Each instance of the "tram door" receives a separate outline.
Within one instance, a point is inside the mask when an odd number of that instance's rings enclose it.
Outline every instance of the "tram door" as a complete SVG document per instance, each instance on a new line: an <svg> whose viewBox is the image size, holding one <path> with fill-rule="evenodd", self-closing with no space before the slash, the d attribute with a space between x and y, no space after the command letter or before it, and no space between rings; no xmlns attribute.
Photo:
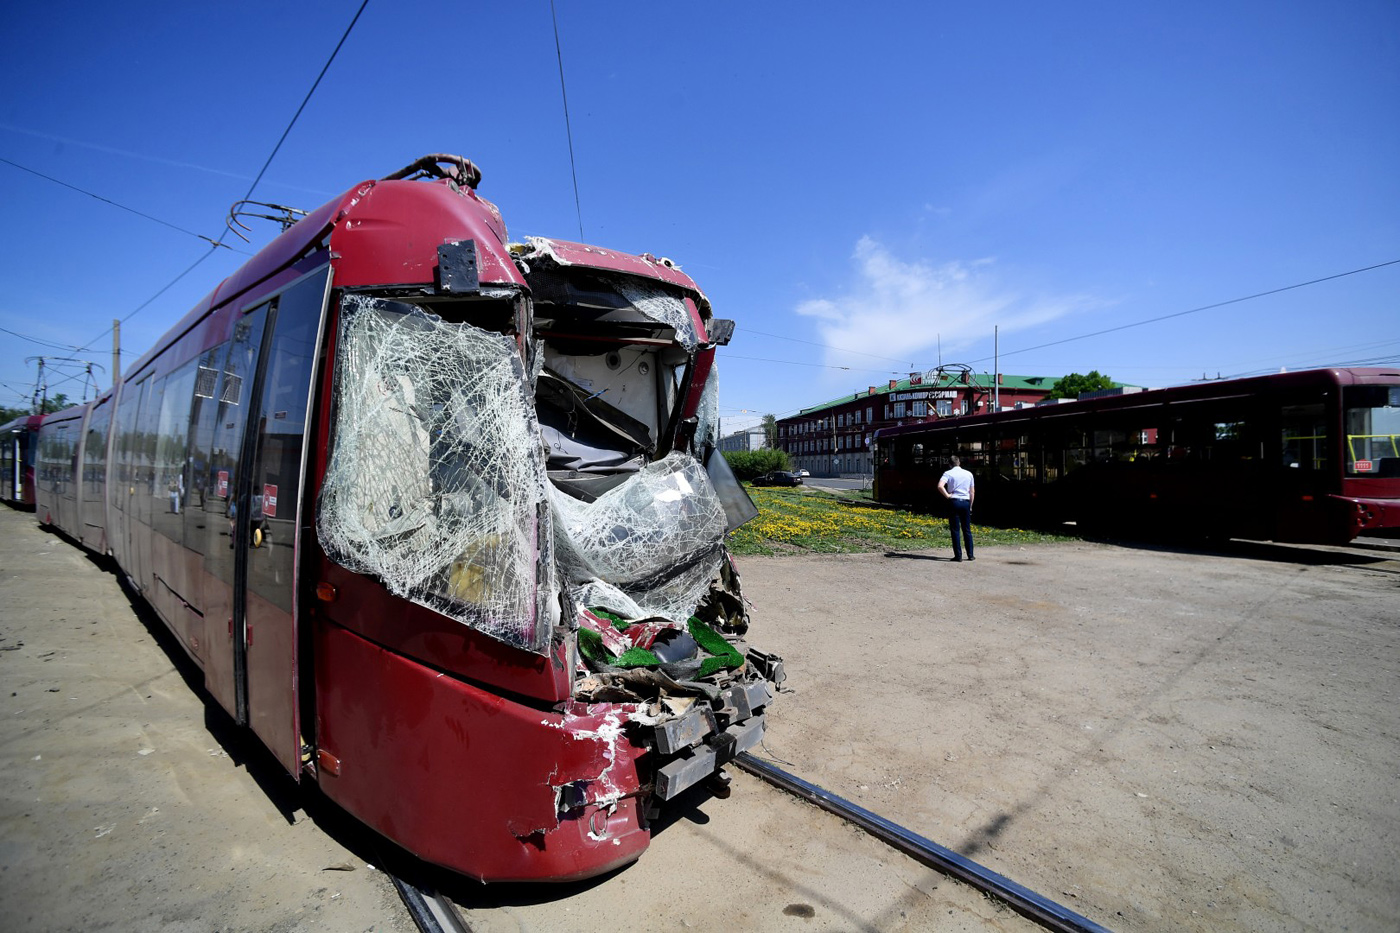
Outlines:
<svg viewBox="0 0 1400 933"><path fill-rule="evenodd" d="M238 411L216 426L212 448L214 485L227 484L228 548L205 562L215 564L219 595L207 602L228 624L227 650L212 646L206 669L206 685L241 724L250 726L294 776L299 774L300 747L295 684L298 606L297 565L299 530L312 513L303 502L307 428L329 277L329 266L296 282L277 297L247 313L242 344L237 333L229 355L247 354L260 334L256 365L236 375L249 377L252 386L240 386ZM232 362L226 365L225 380L233 376Z"/></svg>

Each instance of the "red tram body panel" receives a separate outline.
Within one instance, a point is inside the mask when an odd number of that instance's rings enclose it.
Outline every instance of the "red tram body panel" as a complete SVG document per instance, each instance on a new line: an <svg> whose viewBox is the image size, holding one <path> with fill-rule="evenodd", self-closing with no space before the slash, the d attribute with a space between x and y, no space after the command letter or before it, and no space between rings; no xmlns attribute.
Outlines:
<svg viewBox="0 0 1400 933"><path fill-rule="evenodd" d="M1164 532L1192 537L1236 537L1289 542L1344 543L1364 534L1393 534L1400 530L1400 372L1381 369L1332 369L1296 372L1107 396L881 430L876 437L875 497L880 501L925 508L935 502L935 488L949 455L956 453L977 478L978 517L993 523L1075 523L1090 531Z"/></svg>
<svg viewBox="0 0 1400 933"><path fill-rule="evenodd" d="M286 768L385 836L424 859L480 880L576 880L633 861L649 843L648 822L660 807L760 740L782 662L745 644L748 618L723 535L751 514L717 447L714 350L733 325L716 326L700 288L669 261L541 238L511 245L498 210L474 191L479 175L467 160L437 156L353 188L288 229L208 295L103 398L48 418L41 434L40 517L93 550L109 552L202 669L209 694L260 738Z"/></svg>

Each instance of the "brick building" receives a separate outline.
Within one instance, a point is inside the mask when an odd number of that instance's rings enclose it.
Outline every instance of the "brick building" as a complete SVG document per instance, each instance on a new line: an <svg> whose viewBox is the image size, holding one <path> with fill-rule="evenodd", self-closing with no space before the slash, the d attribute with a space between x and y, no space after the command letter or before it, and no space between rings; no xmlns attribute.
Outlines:
<svg viewBox="0 0 1400 933"><path fill-rule="evenodd" d="M965 372L934 378L933 374L911 374L908 379L894 380L802 410L799 414L777 420L778 446L787 452L794 469L808 469L813 475L870 474L871 465L870 443L876 430L892 426L981 413L1033 405L1042 400L1056 381L1054 377L1001 375L994 380L990 374Z"/></svg>

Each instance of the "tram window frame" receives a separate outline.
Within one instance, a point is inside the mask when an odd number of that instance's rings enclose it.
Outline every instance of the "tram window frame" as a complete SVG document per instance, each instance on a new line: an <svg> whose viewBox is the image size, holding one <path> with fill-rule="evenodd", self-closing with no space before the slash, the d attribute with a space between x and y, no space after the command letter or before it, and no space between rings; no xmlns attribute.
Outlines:
<svg viewBox="0 0 1400 933"><path fill-rule="evenodd" d="M1345 469L1346 478L1392 478L1400 476L1400 386L1365 385L1343 387L1342 427L1344 443ZM1356 468L1358 461L1371 467L1363 471Z"/></svg>
<svg viewBox="0 0 1400 933"><path fill-rule="evenodd" d="M224 512L211 513L208 508L215 495L215 475L211 469L213 441L222 404L218 399L231 340L203 352L195 362L197 373L195 387L191 400L189 443L190 471L185 510L185 547L200 554L207 554L220 540L225 523ZM206 374L212 372L212 380Z"/></svg>
<svg viewBox="0 0 1400 933"><path fill-rule="evenodd" d="M249 309L238 317L223 360L207 472L216 489L214 501L224 507L210 523L217 531L218 538L228 538L227 544L210 544L204 553L206 571L230 586L235 586L236 556L231 552L235 543L235 516L229 511L239 486L240 473L244 460L244 444L248 412L271 302L263 302ZM219 469L226 466L227 479L224 497L217 496ZM216 536L208 535L205 540L212 542Z"/></svg>
<svg viewBox="0 0 1400 933"><path fill-rule="evenodd" d="M198 359L194 359L172 371L161 381L162 395L156 425L154 460L155 486L163 500L164 508L156 508L153 515L153 525L157 531L178 545L183 545L186 537L184 513L190 491L188 468L191 411L195 387L198 380ZM177 512L171 493L178 493L179 508Z"/></svg>
<svg viewBox="0 0 1400 933"><path fill-rule="evenodd" d="M325 308L325 276L312 276L279 294L273 332L267 342L255 423L250 439L254 446L249 462L251 467L254 499L262 495L261 505L254 508L254 516L261 512L263 533L257 572L249 572L248 588L287 613L293 612L294 593L289 581L294 581L297 522L305 489L303 482L304 453L320 367L320 337ZM268 489L276 489L275 499Z"/></svg>
<svg viewBox="0 0 1400 933"><path fill-rule="evenodd" d="M114 419L113 429L116 433L112 458L115 462L116 470L115 482L110 475L108 485L112 507L125 514L129 513L128 501L134 491L135 482L133 445L136 441L141 398L150 382L152 374L149 370L137 380L123 385Z"/></svg>
<svg viewBox="0 0 1400 933"><path fill-rule="evenodd" d="M136 425L137 457L133 458L137 473L135 504L133 514L137 521L148 527L153 527L157 501L164 505L165 489L157 487L155 467L160 407L164 396L164 380L150 378L145 381Z"/></svg>
<svg viewBox="0 0 1400 933"><path fill-rule="evenodd" d="M85 516L89 502L97 509L92 515L100 516L107 480L107 444L110 434L113 412L109 400L104 400L94 407L89 418L85 433L82 484L83 489L82 498ZM100 522L86 521L86 525Z"/></svg>
<svg viewBox="0 0 1400 933"><path fill-rule="evenodd" d="M1331 469L1330 443L1328 439L1326 406L1320 402L1282 406L1280 413L1280 441L1279 456L1281 465L1286 469L1312 473L1324 473Z"/></svg>

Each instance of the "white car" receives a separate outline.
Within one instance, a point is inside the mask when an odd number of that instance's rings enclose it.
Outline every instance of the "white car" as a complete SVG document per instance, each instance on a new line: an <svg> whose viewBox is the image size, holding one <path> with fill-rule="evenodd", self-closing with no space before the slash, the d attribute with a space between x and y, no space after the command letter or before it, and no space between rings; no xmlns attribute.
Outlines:
<svg viewBox="0 0 1400 933"><path fill-rule="evenodd" d="M800 469L796 471L797 475L804 478L807 478L811 475L808 470L804 469Z"/></svg>

